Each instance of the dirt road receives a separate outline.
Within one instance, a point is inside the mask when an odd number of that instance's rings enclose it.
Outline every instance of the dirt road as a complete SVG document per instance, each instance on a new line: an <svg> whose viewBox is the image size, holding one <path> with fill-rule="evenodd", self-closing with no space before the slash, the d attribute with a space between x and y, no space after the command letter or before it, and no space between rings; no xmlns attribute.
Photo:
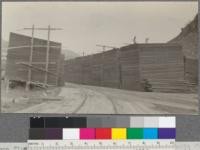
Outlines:
<svg viewBox="0 0 200 150"><path fill-rule="evenodd" d="M64 113L101 114L168 114L172 113L172 114L176 113L181 114L196 114L198 111L198 105L197 94L187 94L179 93L181 94L167 93L141 92L131 91L116 89L101 87L89 86L72 84L68 84L60 90L59 96L63 99L59 101L48 101L16 112L19 113Z"/></svg>

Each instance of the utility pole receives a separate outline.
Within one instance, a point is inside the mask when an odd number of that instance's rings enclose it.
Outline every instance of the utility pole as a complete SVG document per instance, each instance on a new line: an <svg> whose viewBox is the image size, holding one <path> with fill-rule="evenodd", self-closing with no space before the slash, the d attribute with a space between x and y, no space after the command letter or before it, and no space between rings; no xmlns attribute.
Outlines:
<svg viewBox="0 0 200 150"><path fill-rule="evenodd" d="M49 62L49 58L50 46L51 48L50 43L50 32L52 31L59 30L63 30L60 28L51 28L49 24L48 28L35 28L33 24L32 28L23 28L23 30L31 30L32 32L31 45L31 49L29 61L29 64L31 67L32 63L33 50L34 46L34 34L35 30L43 30L48 31L47 44L46 56L46 60L45 71L46 69L45 75L45 79L44 84L47 85L48 77L48 72ZM29 85L31 81L31 68L29 68L28 81L26 86L26 90L30 89L29 88Z"/></svg>
<svg viewBox="0 0 200 150"><path fill-rule="evenodd" d="M48 31L47 44L46 58L46 64L45 68L46 72L45 77L45 84L49 83L48 82L48 73L47 73L49 65L49 58L50 44L50 24L48 27Z"/></svg>
<svg viewBox="0 0 200 150"><path fill-rule="evenodd" d="M31 41L30 52L29 62L29 66L33 65L32 64L32 57L33 59L32 55L33 57L33 52L34 38L34 32L35 28L33 24L31 29L32 31ZM31 78L31 70L32 72L31 68L29 68L28 73L28 82L26 82L26 91L28 91L30 86Z"/></svg>
<svg viewBox="0 0 200 150"><path fill-rule="evenodd" d="M104 53L106 50L106 48L110 48L115 49L116 47L104 45L97 44L96 46L98 47L102 47L103 48L102 57L101 71L101 86L105 85L103 84L104 78Z"/></svg>

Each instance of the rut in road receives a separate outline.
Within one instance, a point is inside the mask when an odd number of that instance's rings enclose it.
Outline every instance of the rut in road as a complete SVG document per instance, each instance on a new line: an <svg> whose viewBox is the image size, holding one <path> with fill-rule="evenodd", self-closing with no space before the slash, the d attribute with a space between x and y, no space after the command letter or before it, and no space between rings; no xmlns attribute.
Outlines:
<svg viewBox="0 0 200 150"><path fill-rule="evenodd" d="M91 90L99 93L105 96L107 99L108 100L111 102L114 112L114 114L119 114L118 111L117 106L115 105L118 105L114 103L113 99L102 92L98 91L98 90L87 87L87 88Z"/></svg>
<svg viewBox="0 0 200 150"><path fill-rule="evenodd" d="M74 114L79 112L85 105L86 107L87 100L89 100L88 96L89 97L87 90L92 90L90 91L96 92L106 97L107 100L110 101L111 105L112 105L111 107L113 108L112 113L114 114L118 114L118 111L116 106L112 98L109 97L102 92L100 92L96 90L88 88L85 90L84 88L80 87L80 84L78 88L80 89L81 93L83 93L84 97L80 105L76 107L76 109L72 112L70 113L74 113ZM95 107L97 106L92 106Z"/></svg>
<svg viewBox="0 0 200 150"><path fill-rule="evenodd" d="M87 92L84 92L86 91L80 88L81 92L83 93L84 97L81 103L72 113L77 113L85 104L88 98Z"/></svg>

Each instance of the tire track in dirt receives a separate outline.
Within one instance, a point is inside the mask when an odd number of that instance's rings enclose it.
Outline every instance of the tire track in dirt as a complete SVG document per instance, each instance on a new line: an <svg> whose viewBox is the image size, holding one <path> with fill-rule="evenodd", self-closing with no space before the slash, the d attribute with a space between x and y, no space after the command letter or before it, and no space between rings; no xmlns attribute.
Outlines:
<svg viewBox="0 0 200 150"><path fill-rule="evenodd" d="M115 104L114 100L109 96L104 93L92 88L86 87L91 90L99 93L105 96L107 99L108 100L111 102L114 112L114 114L119 114L118 111L118 110L116 105L118 104Z"/></svg>
<svg viewBox="0 0 200 150"><path fill-rule="evenodd" d="M85 104L88 98L87 92L84 90L80 88L79 88L81 92L82 94L83 92L84 97L81 103L72 113L72 114L76 114Z"/></svg>

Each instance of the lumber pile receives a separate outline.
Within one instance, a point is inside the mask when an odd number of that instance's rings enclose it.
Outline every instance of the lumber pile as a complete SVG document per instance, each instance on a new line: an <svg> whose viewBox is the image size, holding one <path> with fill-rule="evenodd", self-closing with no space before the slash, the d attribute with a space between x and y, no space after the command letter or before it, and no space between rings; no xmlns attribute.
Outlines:
<svg viewBox="0 0 200 150"><path fill-rule="evenodd" d="M102 56L102 86L111 87L118 87L119 85L119 70L118 70L119 68L117 64L118 62L117 54L117 50L113 49L115 50L111 50L109 51L103 52L101 58Z"/></svg>
<svg viewBox="0 0 200 150"><path fill-rule="evenodd" d="M163 80L159 79L155 79L153 80L149 80L149 82L151 86L152 91L156 92L160 92L175 93L191 93L192 91L191 92L192 85L188 84L185 80L175 80L169 79L171 80L167 79Z"/></svg>
<svg viewBox="0 0 200 150"><path fill-rule="evenodd" d="M89 57L91 57L91 72L90 70L91 74L91 82L88 82L92 85L99 86L101 86L103 82L102 75L102 70L101 72L102 66L102 54L101 53L95 54Z"/></svg>
<svg viewBox="0 0 200 150"><path fill-rule="evenodd" d="M185 64L184 62L185 66L184 68L185 70L185 79L191 83L192 84L196 84L197 86L198 82L198 59L195 59L185 58Z"/></svg>
<svg viewBox="0 0 200 150"><path fill-rule="evenodd" d="M91 56L90 55L88 56L82 57L82 69L81 67L82 71L81 69L82 74L81 72L82 76L82 84L88 84L89 83L90 85L91 81L90 83L91 77Z"/></svg>
<svg viewBox="0 0 200 150"><path fill-rule="evenodd" d="M120 53L120 61L121 69L122 87L123 89L136 90L141 90L140 79L139 57L139 53L138 46L136 45L129 45L131 46L122 47Z"/></svg>
<svg viewBox="0 0 200 150"><path fill-rule="evenodd" d="M19 34L14 33L10 33L9 45L7 54L6 69L6 78L10 80L26 82L30 81L29 80L29 70L31 70L30 84L31 83L41 83L49 85L54 85L54 86L58 85L58 81L60 74L59 72L61 71L60 67L61 63L60 61L61 53L61 43L50 41L49 61L48 62L48 70L45 69L47 63L46 61L47 53L46 55L47 47L47 40L46 40L35 38L34 39L32 58L32 60L30 59L31 55L31 37ZM47 83L44 83L46 74L47 76Z"/></svg>
<svg viewBox="0 0 200 150"><path fill-rule="evenodd" d="M157 43L153 44L134 44L122 47L118 49L114 49L104 52L82 57L77 58L65 61L65 81L75 83L109 87L126 89L131 90L145 91L144 79L145 80L149 81L154 91L167 92L183 92L188 90L187 85L184 80L184 67L182 49L180 45L174 44Z"/></svg>
<svg viewBox="0 0 200 150"><path fill-rule="evenodd" d="M171 44L167 44L163 45L159 44L155 44L153 45L144 45L140 47L140 65L141 77L144 79L184 79L184 71L183 56L181 47L179 45Z"/></svg>

